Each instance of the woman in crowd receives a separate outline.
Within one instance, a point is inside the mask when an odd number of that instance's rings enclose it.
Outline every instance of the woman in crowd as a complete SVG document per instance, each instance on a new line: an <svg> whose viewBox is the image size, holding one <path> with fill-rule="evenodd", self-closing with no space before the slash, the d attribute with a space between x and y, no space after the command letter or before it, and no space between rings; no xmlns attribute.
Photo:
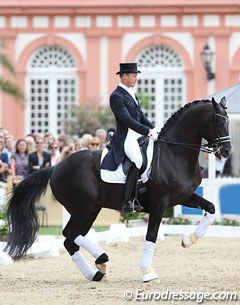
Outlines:
<svg viewBox="0 0 240 305"><path fill-rule="evenodd" d="M51 166L53 166L57 164L58 162L58 160L60 156L60 154L57 143L55 140L54 142L50 143L48 147L48 150L51 156Z"/></svg>
<svg viewBox="0 0 240 305"><path fill-rule="evenodd" d="M81 138L81 143L82 145L81 150L85 150L90 149L90 144L93 138L94 137L90 134L84 134Z"/></svg>
<svg viewBox="0 0 240 305"><path fill-rule="evenodd" d="M8 163L9 165L8 155L7 153L3 151L4 145L4 139L2 138L0 138L0 182L6 182L8 170Z"/></svg>
<svg viewBox="0 0 240 305"><path fill-rule="evenodd" d="M51 156L48 152L44 151L44 144L43 137L37 137L36 140L36 151L30 154L29 155L29 172L31 173L40 169L41 168L47 167L51 166Z"/></svg>
<svg viewBox="0 0 240 305"><path fill-rule="evenodd" d="M92 141L91 141L89 146L90 150L99 150L101 146L101 144L100 140L98 136L94 136L92 139Z"/></svg>
<svg viewBox="0 0 240 305"><path fill-rule="evenodd" d="M106 146L107 135L107 131L106 130L101 128L102 129L97 129L95 133L95 137L96 135L100 140L100 149L104 149Z"/></svg>
<svg viewBox="0 0 240 305"><path fill-rule="evenodd" d="M54 136L51 132L46 132L48 133L45 133L43 137L44 144L44 148L47 152L48 150L48 146L55 141L55 137Z"/></svg>
<svg viewBox="0 0 240 305"><path fill-rule="evenodd" d="M15 141L13 135L8 135L10 134L6 135L5 140L5 144L4 153L5 151L8 155L9 165L8 163L9 167L10 169L10 161L12 153L14 153L15 149Z"/></svg>
<svg viewBox="0 0 240 305"><path fill-rule="evenodd" d="M28 175L29 171L28 162L28 156L29 158L27 143L25 139L19 139L16 144L16 148L15 152L12 153L11 160L11 172L13 176L13 183L15 184L19 182Z"/></svg>
<svg viewBox="0 0 240 305"><path fill-rule="evenodd" d="M74 140L71 140L71 139L67 141L67 146L69 149L70 153L72 153L76 152L76 148Z"/></svg>
<svg viewBox="0 0 240 305"><path fill-rule="evenodd" d="M31 135L29 135L25 137L26 143L27 141L28 150L29 154L35 151L35 141L33 136Z"/></svg>

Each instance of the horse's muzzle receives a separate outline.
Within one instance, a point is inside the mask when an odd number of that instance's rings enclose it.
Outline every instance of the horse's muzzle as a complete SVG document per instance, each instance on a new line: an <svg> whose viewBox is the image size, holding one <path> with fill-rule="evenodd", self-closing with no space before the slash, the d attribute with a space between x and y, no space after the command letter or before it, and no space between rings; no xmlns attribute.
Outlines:
<svg viewBox="0 0 240 305"><path fill-rule="evenodd" d="M229 157L229 156L231 153L231 146L230 142L228 143L224 143L220 149L221 156L223 156L225 158Z"/></svg>

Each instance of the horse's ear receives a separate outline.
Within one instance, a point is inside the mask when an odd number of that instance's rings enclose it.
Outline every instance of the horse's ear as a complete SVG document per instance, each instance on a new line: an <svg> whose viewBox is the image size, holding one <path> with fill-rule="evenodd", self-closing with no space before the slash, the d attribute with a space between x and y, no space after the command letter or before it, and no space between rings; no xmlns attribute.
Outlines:
<svg viewBox="0 0 240 305"><path fill-rule="evenodd" d="M226 108L226 100L225 96L223 97L222 98L220 102L221 105L225 108Z"/></svg>
<svg viewBox="0 0 240 305"><path fill-rule="evenodd" d="M213 96L212 98L212 102L214 109L217 109L217 103L214 98Z"/></svg>

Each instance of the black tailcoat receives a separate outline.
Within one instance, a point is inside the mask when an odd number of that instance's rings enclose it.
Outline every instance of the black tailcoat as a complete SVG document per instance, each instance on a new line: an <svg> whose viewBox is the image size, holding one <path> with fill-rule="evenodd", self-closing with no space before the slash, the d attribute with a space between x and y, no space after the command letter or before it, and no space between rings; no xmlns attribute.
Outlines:
<svg viewBox="0 0 240 305"><path fill-rule="evenodd" d="M116 130L113 136L112 143L112 147L105 157L100 168L114 171L122 163L125 156L124 148L124 144L129 128L135 131L140 134L144 135L148 135L150 129L154 128L153 124L149 121L140 108L139 102L137 103L133 98L126 90L119 86L118 86L115 91L111 94L110 99L110 106L115 116L116 120Z"/></svg>

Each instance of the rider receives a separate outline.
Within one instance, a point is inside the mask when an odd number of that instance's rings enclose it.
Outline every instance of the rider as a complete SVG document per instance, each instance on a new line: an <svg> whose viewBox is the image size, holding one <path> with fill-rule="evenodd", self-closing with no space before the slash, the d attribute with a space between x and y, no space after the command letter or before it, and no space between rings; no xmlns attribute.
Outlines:
<svg viewBox="0 0 240 305"><path fill-rule="evenodd" d="M117 88L113 92L110 97L110 106L115 116L116 122L116 130L114 133L112 140L112 147L103 160L101 167L113 171L117 169L118 165L123 162L125 155L133 162L127 177L124 193L124 201L123 212L141 212L144 208L139 205L134 205L133 200L134 192L140 169L142 165L142 156L137 139L143 135L149 136L154 140L156 140L158 135L157 131L141 110L139 100L135 94L133 88L135 86L137 79L137 74L141 73L137 67L137 63L120 63L120 71L115 74L120 75L120 82Z"/></svg>

